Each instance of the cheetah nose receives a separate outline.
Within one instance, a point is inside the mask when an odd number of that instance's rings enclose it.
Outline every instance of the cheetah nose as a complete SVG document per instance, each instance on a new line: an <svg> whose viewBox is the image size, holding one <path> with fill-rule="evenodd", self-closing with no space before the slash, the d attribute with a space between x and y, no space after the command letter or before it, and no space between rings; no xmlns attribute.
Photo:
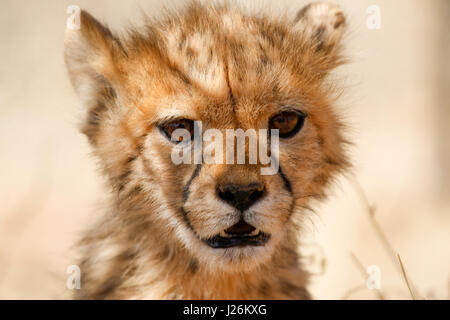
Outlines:
<svg viewBox="0 0 450 320"><path fill-rule="evenodd" d="M221 184L218 188L218 193L219 197L230 205L241 211L244 211L250 207L264 196L265 192L265 186L261 183L252 183L247 185L243 185L227 184L223 186Z"/></svg>

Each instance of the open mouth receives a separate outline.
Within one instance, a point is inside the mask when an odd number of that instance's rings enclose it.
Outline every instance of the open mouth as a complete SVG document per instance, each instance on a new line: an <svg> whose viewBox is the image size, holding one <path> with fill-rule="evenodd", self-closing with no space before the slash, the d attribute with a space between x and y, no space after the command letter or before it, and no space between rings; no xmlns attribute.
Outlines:
<svg viewBox="0 0 450 320"><path fill-rule="evenodd" d="M227 229L222 231L217 235L211 238L203 240L211 247L214 248L227 248L239 246L241 247L246 246L262 246L266 244L270 237L271 236L252 226L243 220L240 220L238 223Z"/></svg>

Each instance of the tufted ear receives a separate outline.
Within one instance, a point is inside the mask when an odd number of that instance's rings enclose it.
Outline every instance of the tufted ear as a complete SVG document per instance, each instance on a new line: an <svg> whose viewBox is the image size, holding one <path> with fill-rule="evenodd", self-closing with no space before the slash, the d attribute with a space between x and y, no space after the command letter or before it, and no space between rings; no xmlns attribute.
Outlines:
<svg viewBox="0 0 450 320"><path fill-rule="evenodd" d="M316 48L317 51L331 51L339 45L345 28L346 22L344 14L337 5L333 4L319 2L310 4L299 11L295 19L295 29L301 32L304 32L307 37L316 42L317 47Z"/></svg>
<svg viewBox="0 0 450 320"><path fill-rule="evenodd" d="M80 17L80 28L67 29L65 40L65 60L69 75L76 92L80 99L86 116L83 125L83 130L92 140L102 113L116 96L115 85L118 81L119 73L117 67L117 60L123 53L120 43L113 35L110 30L100 23L87 12L81 10Z"/></svg>

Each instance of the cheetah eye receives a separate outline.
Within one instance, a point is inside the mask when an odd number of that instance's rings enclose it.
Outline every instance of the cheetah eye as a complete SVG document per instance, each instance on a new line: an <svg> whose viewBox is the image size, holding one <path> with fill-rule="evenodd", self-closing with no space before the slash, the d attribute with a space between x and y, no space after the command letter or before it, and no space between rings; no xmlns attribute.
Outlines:
<svg viewBox="0 0 450 320"><path fill-rule="evenodd" d="M193 120L185 119L181 119L166 123L160 126L160 130L173 142L178 143L183 142L184 138L184 137L178 134L173 135L175 134L173 133L178 129L183 129L188 131L190 135L191 140L193 139L194 133L194 122Z"/></svg>
<svg viewBox="0 0 450 320"><path fill-rule="evenodd" d="M271 118L269 123L270 129L279 129L279 138L290 138L297 134L303 127L305 122L306 114L298 111L285 111L278 114Z"/></svg>

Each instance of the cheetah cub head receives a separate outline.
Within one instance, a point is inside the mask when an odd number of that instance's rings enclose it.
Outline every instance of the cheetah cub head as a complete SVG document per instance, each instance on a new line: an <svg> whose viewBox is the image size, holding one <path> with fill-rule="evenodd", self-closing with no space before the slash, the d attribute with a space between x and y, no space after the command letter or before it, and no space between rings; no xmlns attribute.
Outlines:
<svg viewBox="0 0 450 320"><path fill-rule="evenodd" d="M334 97L327 76L329 72L342 63L340 40L345 26L345 17L335 5L317 3L306 6L292 20L245 14L228 6L206 6L193 3L176 15L169 15L161 21L151 21L140 31L130 31L126 36L118 37L87 13L82 11L80 30L67 30L65 55L70 77L86 113L82 128L99 158L114 192L117 226L137 242L153 241L151 245L185 252L202 265L214 270L249 270L276 257L275 253L295 246L299 218L306 213L310 200L324 197L324 190L335 174L347 167L340 121L333 107Z"/></svg>

